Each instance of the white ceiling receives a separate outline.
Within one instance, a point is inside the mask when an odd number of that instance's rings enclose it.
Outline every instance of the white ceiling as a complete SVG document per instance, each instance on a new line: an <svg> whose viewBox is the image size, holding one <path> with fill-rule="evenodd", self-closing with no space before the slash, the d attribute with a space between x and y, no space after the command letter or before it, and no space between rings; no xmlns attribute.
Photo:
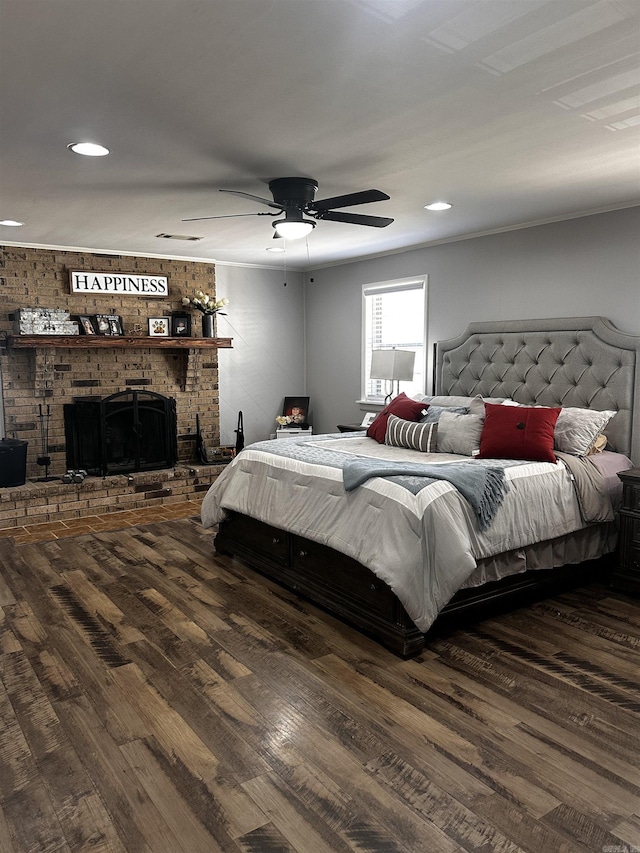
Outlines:
<svg viewBox="0 0 640 853"><path fill-rule="evenodd" d="M288 242L285 258L290 268L312 267L475 234L640 204L640 2L636 0L0 0L0 217L25 221L23 229L0 227L0 242L283 266L283 256L265 252L273 244L271 218L257 216L184 223L182 218L269 211L248 199L217 192L228 188L270 198L267 182L275 177L310 176L319 181L318 199L373 188L387 192L391 200L347 210L395 218L385 230L323 221L306 240ZM112 149L109 158L86 158L70 153L68 142L97 141ZM443 199L455 204L450 212L424 211L425 203ZM202 237L197 243L157 238L161 232Z"/></svg>

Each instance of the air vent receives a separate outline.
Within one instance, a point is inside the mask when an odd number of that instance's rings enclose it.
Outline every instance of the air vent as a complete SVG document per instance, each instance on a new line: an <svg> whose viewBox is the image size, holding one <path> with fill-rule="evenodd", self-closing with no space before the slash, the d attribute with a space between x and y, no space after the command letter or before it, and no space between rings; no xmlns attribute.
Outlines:
<svg viewBox="0 0 640 853"><path fill-rule="evenodd" d="M198 241L202 239L201 237L186 235L182 235L163 233L156 235L156 237L161 238L174 240L191 241Z"/></svg>

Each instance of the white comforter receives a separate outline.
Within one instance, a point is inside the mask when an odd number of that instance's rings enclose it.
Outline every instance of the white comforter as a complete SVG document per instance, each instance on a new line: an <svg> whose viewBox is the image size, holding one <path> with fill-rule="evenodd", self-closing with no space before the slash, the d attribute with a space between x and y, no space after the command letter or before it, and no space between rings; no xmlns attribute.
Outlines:
<svg viewBox="0 0 640 853"><path fill-rule="evenodd" d="M478 559L569 533L584 526L569 472L562 463L528 463L505 469L508 491L489 529L480 534L469 504L451 484L440 480L422 489L417 495L386 479L375 478L351 492L344 492L342 470L280 457L263 451L258 444L247 447L225 470L208 491L202 506L202 522L207 528L224 519L226 510L233 510L341 551L365 565L392 588L419 629L426 632L440 611L473 572ZM368 437L314 437L313 444L348 453L395 460L399 458L433 464L470 459L446 454L425 454L378 444Z"/></svg>

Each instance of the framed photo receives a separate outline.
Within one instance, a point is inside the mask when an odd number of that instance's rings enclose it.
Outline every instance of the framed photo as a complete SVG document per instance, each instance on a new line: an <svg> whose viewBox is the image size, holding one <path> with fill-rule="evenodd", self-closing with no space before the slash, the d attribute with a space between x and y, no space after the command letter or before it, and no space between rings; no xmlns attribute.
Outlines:
<svg viewBox="0 0 640 853"><path fill-rule="evenodd" d="M171 315L171 336L176 337L191 337L191 321L192 319L190 314L176 312Z"/></svg>
<svg viewBox="0 0 640 853"><path fill-rule="evenodd" d="M375 412L367 412L364 416L361 425L363 427L369 427L373 422L377 416Z"/></svg>
<svg viewBox="0 0 640 853"><path fill-rule="evenodd" d="M284 397L283 416L287 418L288 422L287 427L292 428L299 427L304 428L308 427L309 397Z"/></svg>
<svg viewBox="0 0 640 853"><path fill-rule="evenodd" d="M165 317L160 318L149 318L148 322L149 336L156 337L169 337L169 318Z"/></svg>
<svg viewBox="0 0 640 853"><path fill-rule="evenodd" d="M79 315L78 319L79 323L80 333L86 335L96 335L96 329L93 323L93 320L91 316L83 315Z"/></svg>
<svg viewBox="0 0 640 853"><path fill-rule="evenodd" d="M118 315L97 314L93 320L93 324L97 331L97 334L111 336L122 336L123 334L122 318Z"/></svg>

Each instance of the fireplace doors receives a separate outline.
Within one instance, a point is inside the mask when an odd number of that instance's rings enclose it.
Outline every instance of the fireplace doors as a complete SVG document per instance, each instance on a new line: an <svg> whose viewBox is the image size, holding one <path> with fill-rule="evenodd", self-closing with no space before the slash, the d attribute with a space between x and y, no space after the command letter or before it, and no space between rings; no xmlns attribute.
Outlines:
<svg viewBox="0 0 640 853"><path fill-rule="evenodd" d="M101 400L90 398L77 400L64 406L67 465L69 469L85 469L88 473L98 475L119 474L173 467L177 459L177 433L175 400L153 392L135 390L116 393Z"/></svg>

